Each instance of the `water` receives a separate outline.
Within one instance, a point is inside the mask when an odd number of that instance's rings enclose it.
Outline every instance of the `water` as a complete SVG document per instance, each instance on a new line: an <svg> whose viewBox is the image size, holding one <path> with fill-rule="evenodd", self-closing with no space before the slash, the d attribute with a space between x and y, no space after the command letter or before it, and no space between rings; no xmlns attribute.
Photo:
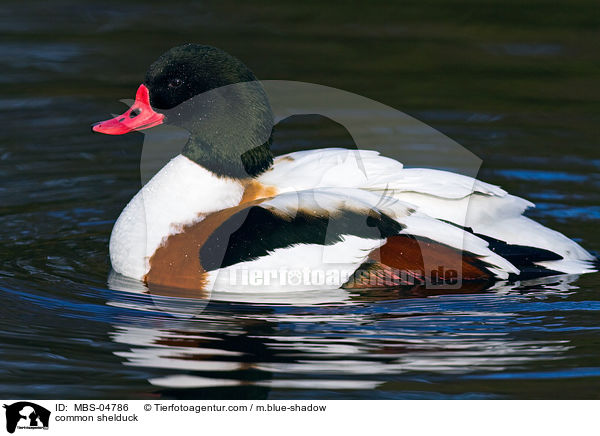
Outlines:
<svg viewBox="0 0 600 436"><path fill-rule="evenodd" d="M461 2L449 10L445 3L388 5L359 11L332 3L249 6L207 2L201 4L136 2L6 2L0 19L0 120L0 239L2 243L0 273L0 395L5 398L354 398L377 399L420 398L598 398L600 390L599 275L565 276L521 284L500 284L492 289L468 294L427 295L417 292L338 292L227 298L218 295L204 308L197 302L140 294L135 284L109 277L108 240L114 220L139 187L139 160L143 136L108 137L90 133L90 124L124 110L120 98L132 98L148 64L165 49L190 40L218 46L243 59L261 78L307 81L349 90L405 111L445 133L484 159L480 177L537 203L529 215L581 242L589 250L600 252L597 128L599 121L597 22L594 2L512 5L489 1L485 8ZM310 117L290 124L280 132L276 150L341 145L349 140L338 127Z"/></svg>

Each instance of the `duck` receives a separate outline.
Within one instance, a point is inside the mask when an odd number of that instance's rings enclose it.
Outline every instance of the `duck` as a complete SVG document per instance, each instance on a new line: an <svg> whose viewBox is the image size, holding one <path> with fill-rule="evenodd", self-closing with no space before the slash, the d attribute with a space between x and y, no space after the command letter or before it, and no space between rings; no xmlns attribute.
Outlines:
<svg viewBox="0 0 600 436"><path fill-rule="evenodd" d="M114 272L168 293L170 289L197 293L217 291L247 292L390 288L418 284L449 287L564 274L581 274L596 271L596 258L575 241L523 215L533 204L494 185L455 172L425 168L405 168L402 163L372 150L333 148L296 151L275 157L272 151L274 119L267 94L253 72L242 61L215 47L191 43L169 49L150 66L130 108L120 116L93 124L92 131L115 136L167 124L185 130L189 136L180 152L169 161L132 198L114 224L109 243L110 259ZM468 215L460 214L468 204Z"/></svg>

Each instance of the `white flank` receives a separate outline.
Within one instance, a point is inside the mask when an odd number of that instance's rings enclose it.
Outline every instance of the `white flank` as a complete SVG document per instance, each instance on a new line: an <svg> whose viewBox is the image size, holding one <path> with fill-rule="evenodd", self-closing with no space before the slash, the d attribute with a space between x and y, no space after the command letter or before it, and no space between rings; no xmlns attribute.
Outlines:
<svg viewBox="0 0 600 436"><path fill-rule="evenodd" d="M367 258L370 252L386 243L386 239L367 239L345 234L340 242L327 246L316 244L300 244L289 247L274 249L267 255L255 260L241 263L210 272L206 289L210 291L227 292L249 292L253 291L266 292L306 291L317 289L328 290L340 288Z"/></svg>

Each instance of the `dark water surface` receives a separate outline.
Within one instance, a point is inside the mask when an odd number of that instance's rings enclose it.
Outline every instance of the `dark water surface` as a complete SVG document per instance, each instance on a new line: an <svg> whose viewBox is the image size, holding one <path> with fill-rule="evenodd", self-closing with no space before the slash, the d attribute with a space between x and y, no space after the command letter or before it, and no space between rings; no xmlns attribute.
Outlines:
<svg viewBox="0 0 600 436"><path fill-rule="evenodd" d="M109 285L108 237L119 212L139 188L139 161L143 135L111 137L90 133L89 124L125 110L120 98L132 98L148 64L168 47L190 41L216 45L244 60L263 79L299 80L336 87L372 98L412 115L452 137L484 160L480 177L537 203L529 215L581 242L589 250L600 252L600 155L597 148L600 119L600 59L597 6L594 1L544 2L419 2L351 4L312 2L236 6L227 2L28 2L6 1L0 16L0 242L0 395L4 398L304 398L316 399L481 398L600 398L600 274L554 278L527 284L504 285L478 294L427 296L396 292L360 293L339 292L255 298L256 302L212 301L201 311L192 302L128 292L128 282ZM276 150L346 144L328 124L305 118L281 130Z"/></svg>

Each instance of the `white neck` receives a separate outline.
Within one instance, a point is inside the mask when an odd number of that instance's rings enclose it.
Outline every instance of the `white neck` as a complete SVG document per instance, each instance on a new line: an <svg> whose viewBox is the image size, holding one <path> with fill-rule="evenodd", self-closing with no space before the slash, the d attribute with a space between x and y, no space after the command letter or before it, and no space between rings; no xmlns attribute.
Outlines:
<svg viewBox="0 0 600 436"><path fill-rule="evenodd" d="M245 187L237 180L217 176L184 156L178 155L167 164L136 194L123 211L115 224L111 235L110 246L111 263L115 271L127 276L142 279L149 271L149 260L165 238L180 231L183 226L202 220L207 214L239 204Z"/></svg>

